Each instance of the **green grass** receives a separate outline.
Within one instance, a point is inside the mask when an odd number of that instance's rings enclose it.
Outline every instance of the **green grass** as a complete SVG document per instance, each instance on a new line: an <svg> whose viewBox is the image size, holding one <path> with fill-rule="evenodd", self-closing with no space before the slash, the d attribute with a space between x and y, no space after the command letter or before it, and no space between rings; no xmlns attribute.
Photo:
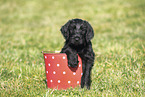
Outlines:
<svg viewBox="0 0 145 97"><path fill-rule="evenodd" d="M0 97L17 96L21 96L19 97L28 96L34 97L41 96L73 96L79 96L83 97L92 96L96 97L98 96L109 97L107 96L118 97L144 97L145 95L145 1L143 0L77 0L0 0ZM91 90L83 89L79 87L73 89L63 90L59 91L59 90L48 89L46 86L45 79L46 79L45 74L44 60L41 51L45 51L50 50L52 51L59 50L63 47L64 41L63 37L60 32L59 28L71 18L81 18L86 20L90 22L94 29L95 35L92 41L94 50L96 55L95 63L92 72L92 83Z"/></svg>

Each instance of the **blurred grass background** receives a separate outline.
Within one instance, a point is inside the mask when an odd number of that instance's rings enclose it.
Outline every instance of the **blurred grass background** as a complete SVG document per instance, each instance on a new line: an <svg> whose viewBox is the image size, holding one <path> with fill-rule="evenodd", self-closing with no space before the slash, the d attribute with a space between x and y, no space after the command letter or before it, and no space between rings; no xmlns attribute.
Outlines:
<svg viewBox="0 0 145 97"><path fill-rule="evenodd" d="M0 0L0 84L0 97L15 96L82 96L95 96L93 97L102 96L121 96L145 97L145 0L82 0L40 0ZM45 70L43 56L41 51L51 50L52 51L59 50L63 47L64 41L63 37L60 32L60 27L64 24L71 18L80 18L88 21L93 26L95 34L94 38L92 41L93 46L96 56L94 67L92 71L92 85L91 90L81 89L78 87L74 89L62 90L60 91L51 89L47 89L45 81Z"/></svg>

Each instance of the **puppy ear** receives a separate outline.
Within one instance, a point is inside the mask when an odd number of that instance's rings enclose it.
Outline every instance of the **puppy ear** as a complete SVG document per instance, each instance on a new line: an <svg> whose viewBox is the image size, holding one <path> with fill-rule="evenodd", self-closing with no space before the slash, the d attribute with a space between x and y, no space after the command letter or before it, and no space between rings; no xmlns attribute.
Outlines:
<svg viewBox="0 0 145 97"><path fill-rule="evenodd" d="M94 37L94 32L92 27L86 20L85 22L87 26L86 39L87 43L88 42Z"/></svg>
<svg viewBox="0 0 145 97"><path fill-rule="evenodd" d="M69 32L68 28L70 23L70 19L66 24L62 26L60 30L61 30L61 32L66 40L69 38Z"/></svg>

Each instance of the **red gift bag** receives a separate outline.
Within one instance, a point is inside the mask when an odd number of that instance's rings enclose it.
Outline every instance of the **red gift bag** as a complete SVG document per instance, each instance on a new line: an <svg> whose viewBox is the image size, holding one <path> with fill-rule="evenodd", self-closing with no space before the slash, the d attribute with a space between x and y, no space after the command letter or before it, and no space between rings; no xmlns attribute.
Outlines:
<svg viewBox="0 0 145 97"><path fill-rule="evenodd" d="M71 87L73 88L77 86L78 84L79 86L81 82L82 70L82 61L80 57L78 55L78 59L79 63L78 66L74 68L70 67L68 67L67 55L64 53L53 53L43 52L45 64L46 74L47 87L49 88L58 89L58 90L62 89L66 89Z"/></svg>

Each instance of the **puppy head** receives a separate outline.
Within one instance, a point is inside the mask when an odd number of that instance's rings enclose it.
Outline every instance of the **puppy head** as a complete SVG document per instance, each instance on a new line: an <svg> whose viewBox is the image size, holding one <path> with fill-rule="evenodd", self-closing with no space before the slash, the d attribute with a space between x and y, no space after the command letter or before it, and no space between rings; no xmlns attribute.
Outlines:
<svg viewBox="0 0 145 97"><path fill-rule="evenodd" d="M77 45L81 45L85 43L87 43L93 38L94 34L93 28L91 26L87 21L79 19L71 19L73 20L69 20L66 24L62 26L61 31L61 32L66 40L67 41L72 45L77 46Z"/></svg>

